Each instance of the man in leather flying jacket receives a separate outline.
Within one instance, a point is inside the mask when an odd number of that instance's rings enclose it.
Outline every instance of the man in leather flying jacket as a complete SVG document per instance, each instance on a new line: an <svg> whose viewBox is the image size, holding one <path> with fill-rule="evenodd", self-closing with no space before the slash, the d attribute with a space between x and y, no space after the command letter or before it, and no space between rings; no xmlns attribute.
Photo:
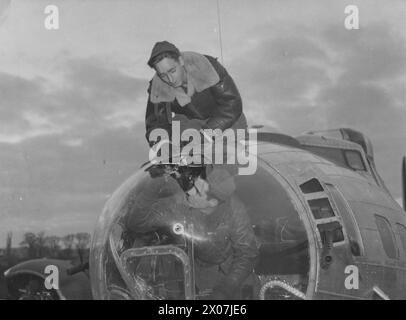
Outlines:
<svg viewBox="0 0 406 320"><path fill-rule="evenodd" d="M145 119L146 127L146 137L149 143L153 145L149 138L151 131L156 128L166 129L170 136L171 130L171 121L178 117L199 120L201 125L200 129L219 129L223 131L229 128L236 129L247 129L247 123L242 108L242 101L235 83L224 67L213 57L194 52L180 52L176 46L166 41L162 41L155 44L152 50L148 65L157 72L151 81L148 90L148 100Z"/></svg>
<svg viewBox="0 0 406 320"><path fill-rule="evenodd" d="M255 235L245 206L234 193L236 188L234 178L231 172L223 167L215 166L208 172L193 177L193 187L191 188L171 177L163 176L153 178L141 191L127 216L126 226L132 232L139 234L145 234L158 229L167 229L171 230L173 225L185 222L194 226L193 230L195 266L195 281L198 295L206 291L211 292L210 299L240 299L243 284L253 272L258 254L258 249Z"/></svg>

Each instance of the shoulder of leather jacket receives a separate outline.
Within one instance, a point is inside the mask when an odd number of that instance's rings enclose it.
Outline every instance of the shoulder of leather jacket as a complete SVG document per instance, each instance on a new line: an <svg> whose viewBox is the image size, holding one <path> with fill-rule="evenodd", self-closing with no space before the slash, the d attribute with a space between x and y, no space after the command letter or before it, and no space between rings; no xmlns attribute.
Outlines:
<svg viewBox="0 0 406 320"><path fill-rule="evenodd" d="M220 79L220 81L225 77L227 73L224 67L218 62L218 58L214 58L214 57L208 55L204 55L209 61L212 65L218 74Z"/></svg>

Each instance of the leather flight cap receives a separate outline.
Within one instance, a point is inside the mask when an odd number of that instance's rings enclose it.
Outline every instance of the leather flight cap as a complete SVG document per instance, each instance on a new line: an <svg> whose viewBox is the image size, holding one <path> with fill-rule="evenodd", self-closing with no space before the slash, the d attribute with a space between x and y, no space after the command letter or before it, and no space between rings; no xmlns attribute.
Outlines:
<svg viewBox="0 0 406 320"><path fill-rule="evenodd" d="M176 46L171 43L167 41L156 42L152 50L151 55L148 61L148 64L152 69L153 67L152 63L155 57L164 52L171 52L180 55L180 51L179 50Z"/></svg>

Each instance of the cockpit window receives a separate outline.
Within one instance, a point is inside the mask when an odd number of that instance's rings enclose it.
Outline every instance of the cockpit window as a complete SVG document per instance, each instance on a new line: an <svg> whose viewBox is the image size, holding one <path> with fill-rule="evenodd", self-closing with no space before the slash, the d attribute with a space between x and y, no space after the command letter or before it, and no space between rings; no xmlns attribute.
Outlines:
<svg viewBox="0 0 406 320"><path fill-rule="evenodd" d="M323 198L319 199L307 200L311 209L313 215L315 219L322 219L332 217L336 216L335 215L328 198Z"/></svg>
<svg viewBox="0 0 406 320"><path fill-rule="evenodd" d="M396 248L394 239L394 235L389 222L387 219L379 215L375 215L375 219L379 234L380 234L381 239L384 250L389 258L396 259L398 256L397 248Z"/></svg>
<svg viewBox="0 0 406 320"><path fill-rule="evenodd" d="M323 224L319 224L317 227L320 233L322 240L323 244L327 243L328 233L331 232L331 240L333 243L340 242L344 241L344 235L342 226L338 221L334 221L334 222Z"/></svg>
<svg viewBox="0 0 406 320"><path fill-rule="evenodd" d="M346 150L344 151L347 162L350 167L355 170L359 170L366 171L366 169L362 158L360 152L352 150Z"/></svg>
<svg viewBox="0 0 406 320"><path fill-rule="evenodd" d="M329 160L344 166L347 166L345 158L343 153L341 149L325 147L313 146L305 146L306 149Z"/></svg>
<svg viewBox="0 0 406 320"><path fill-rule="evenodd" d="M404 225L400 224L396 223L398 233L400 237L404 252L406 253L406 227Z"/></svg>
<svg viewBox="0 0 406 320"><path fill-rule="evenodd" d="M306 149L333 162L337 164L345 167L354 170L366 171L366 167L361 155L359 151L353 150L345 150L337 148L328 147L310 146L305 146Z"/></svg>
<svg viewBox="0 0 406 320"><path fill-rule="evenodd" d="M318 192L322 192L324 191L323 188L320 183L316 178L312 178L312 179L300 185L300 187L303 193L306 194Z"/></svg>

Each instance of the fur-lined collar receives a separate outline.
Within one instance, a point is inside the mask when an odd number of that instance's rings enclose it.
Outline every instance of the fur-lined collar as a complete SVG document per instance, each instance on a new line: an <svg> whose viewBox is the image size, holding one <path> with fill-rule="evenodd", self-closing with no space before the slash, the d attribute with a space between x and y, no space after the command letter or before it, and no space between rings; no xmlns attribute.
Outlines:
<svg viewBox="0 0 406 320"><path fill-rule="evenodd" d="M182 54L187 75L188 86L187 95L182 88L173 88L160 79L156 73L152 80L150 99L152 103L166 102L170 102L176 99L181 107L191 102L191 97L195 91L200 92L218 83L220 79L218 74L208 59L204 55L193 52L183 52Z"/></svg>

